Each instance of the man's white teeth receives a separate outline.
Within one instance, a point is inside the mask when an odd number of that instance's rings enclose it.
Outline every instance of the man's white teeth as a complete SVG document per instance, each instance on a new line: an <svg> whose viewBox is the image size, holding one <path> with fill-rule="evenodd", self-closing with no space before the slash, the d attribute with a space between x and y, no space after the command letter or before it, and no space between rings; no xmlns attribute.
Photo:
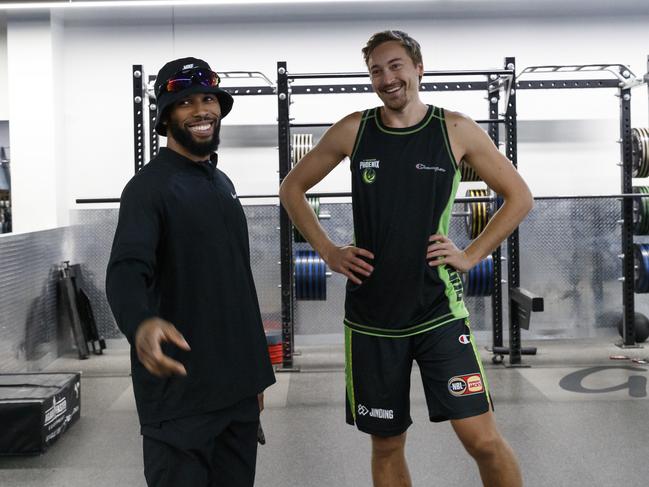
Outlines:
<svg viewBox="0 0 649 487"><path fill-rule="evenodd" d="M190 130L195 131L205 131L209 130L210 126L210 124L204 124L202 125L201 125L190 127Z"/></svg>
<svg viewBox="0 0 649 487"><path fill-rule="evenodd" d="M399 90L400 88L400 86L399 86L392 88L384 91L387 93L393 93Z"/></svg>

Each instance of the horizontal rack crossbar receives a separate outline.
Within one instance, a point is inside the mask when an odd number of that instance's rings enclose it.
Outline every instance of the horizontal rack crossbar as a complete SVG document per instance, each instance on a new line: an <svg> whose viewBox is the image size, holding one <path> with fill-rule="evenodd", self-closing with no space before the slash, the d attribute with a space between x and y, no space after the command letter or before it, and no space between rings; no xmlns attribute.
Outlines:
<svg viewBox="0 0 649 487"><path fill-rule="evenodd" d="M225 91L234 96L259 95L274 95L276 92L275 87L271 86L246 86L244 87L220 87Z"/></svg>
<svg viewBox="0 0 649 487"><path fill-rule="evenodd" d="M514 70L498 69L494 69L492 70L463 70L441 71L425 71L423 75L425 76L478 76L482 75L487 76L493 75L510 76L514 75ZM340 73L295 73L286 75L290 79L332 79L355 78L361 78L369 76L367 72L342 72Z"/></svg>
<svg viewBox="0 0 649 487"><path fill-rule="evenodd" d="M595 88L618 88L620 84L619 80L613 79L578 79L568 80L565 79L561 80L532 80L516 81L516 88L520 90L531 89L572 89Z"/></svg>
<svg viewBox="0 0 649 487"><path fill-rule="evenodd" d="M565 200L592 199L608 199L645 198L649 197L648 193L633 193L631 194L595 195L574 195L552 196L537 196L533 198L536 201ZM116 203L119 203L121 198L97 198L93 199L76 199L76 204ZM336 193L307 193L305 197L333 198L346 197L351 197L351 193L347 192L340 192ZM494 201L495 197L473 197L469 198L459 197L454 201L460 203L469 202L485 202ZM248 199L279 198L277 194L256 194L251 195L238 195L238 199Z"/></svg>

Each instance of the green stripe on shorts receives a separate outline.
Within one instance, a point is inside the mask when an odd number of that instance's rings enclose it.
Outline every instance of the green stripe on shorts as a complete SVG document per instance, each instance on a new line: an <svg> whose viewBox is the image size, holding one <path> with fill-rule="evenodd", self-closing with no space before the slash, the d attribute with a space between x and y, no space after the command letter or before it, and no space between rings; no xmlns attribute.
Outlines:
<svg viewBox="0 0 649 487"><path fill-rule="evenodd" d="M485 373L480 355L475 342L473 334L470 328L470 324L468 318L467 318L465 322L469 330L470 339L477 363L478 363L484 386L487 399L489 404L489 408L492 409L491 399L487 377Z"/></svg>
<svg viewBox="0 0 649 487"><path fill-rule="evenodd" d="M356 410L353 384L352 361L352 334L353 332L349 327L345 326L345 375L347 395L354 420L356 422Z"/></svg>

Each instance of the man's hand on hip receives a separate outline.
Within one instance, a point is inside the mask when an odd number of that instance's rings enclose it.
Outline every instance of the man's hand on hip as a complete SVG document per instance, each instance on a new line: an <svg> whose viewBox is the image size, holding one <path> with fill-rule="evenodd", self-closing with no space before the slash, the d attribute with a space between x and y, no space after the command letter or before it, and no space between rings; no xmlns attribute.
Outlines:
<svg viewBox="0 0 649 487"><path fill-rule="evenodd" d="M182 363L172 359L162 353L161 342L169 342L186 351L190 350L189 344L185 340L179 331L170 323L159 318L151 318L142 322L137 329L135 337L135 345L137 354L140 361L150 373L159 377L166 377L172 375L187 375L186 370Z"/></svg>
<svg viewBox="0 0 649 487"><path fill-rule="evenodd" d="M343 274L356 284L359 285L363 282L357 276L359 275L367 277L371 274L374 267L361 258L361 256L371 260L375 257L370 251L352 246L345 246L343 247L336 247L329 251L326 256L323 256L331 270Z"/></svg>
<svg viewBox="0 0 649 487"><path fill-rule="evenodd" d="M429 244L427 248L427 252L426 257L430 266L448 265L454 268L458 271L464 272L468 271L476 264L472 262L464 251L457 248L451 239L441 234L434 234L429 237Z"/></svg>

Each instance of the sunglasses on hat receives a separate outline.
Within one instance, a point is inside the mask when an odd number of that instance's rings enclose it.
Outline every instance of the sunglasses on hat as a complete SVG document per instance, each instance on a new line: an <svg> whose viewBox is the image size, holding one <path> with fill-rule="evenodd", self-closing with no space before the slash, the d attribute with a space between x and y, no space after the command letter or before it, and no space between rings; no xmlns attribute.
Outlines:
<svg viewBox="0 0 649 487"><path fill-rule="evenodd" d="M175 93L181 91L194 85L198 85L208 87L217 87L220 82L220 78L217 73L205 68L193 68L191 69L183 70L177 73L167 80L161 87L161 91L165 91L171 93Z"/></svg>

